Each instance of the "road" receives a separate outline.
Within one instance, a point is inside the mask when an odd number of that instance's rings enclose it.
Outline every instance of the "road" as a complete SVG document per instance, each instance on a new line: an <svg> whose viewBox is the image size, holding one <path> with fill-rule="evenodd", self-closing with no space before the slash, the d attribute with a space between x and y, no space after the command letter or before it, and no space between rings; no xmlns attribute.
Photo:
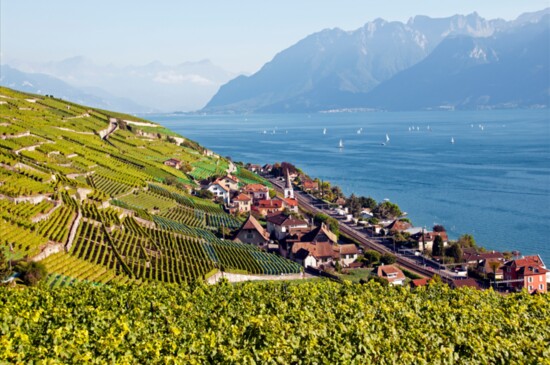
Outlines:
<svg viewBox="0 0 550 365"><path fill-rule="evenodd" d="M436 274L440 275L443 281L449 283L453 278L452 274L446 271L438 271L433 268L420 264L416 261L396 253L380 243L374 241L363 233L359 232L349 225L343 222L339 222L339 227L340 231L359 242L363 249L371 249L381 253L389 253L396 256L397 262L401 267L427 277L431 277ZM308 194L301 191L295 191L295 196L299 203L300 207L313 214L322 213L330 216L329 210L317 207L318 205L325 204ZM284 187L284 182L273 178L267 179L271 182L276 190L282 192Z"/></svg>

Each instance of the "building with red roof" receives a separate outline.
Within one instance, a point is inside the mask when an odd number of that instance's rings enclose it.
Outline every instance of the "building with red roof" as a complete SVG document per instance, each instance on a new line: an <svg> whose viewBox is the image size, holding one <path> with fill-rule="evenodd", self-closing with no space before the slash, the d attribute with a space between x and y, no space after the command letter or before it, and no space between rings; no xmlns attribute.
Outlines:
<svg viewBox="0 0 550 365"><path fill-rule="evenodd" d="M504 276L504 281L507 282L508 287L516 290L527 289L529 293L537 292L542 293L547 293L547 274L549 271L545 267L540 256L525 256L525 257L508 261L504 266L503 270Z"/></svg>

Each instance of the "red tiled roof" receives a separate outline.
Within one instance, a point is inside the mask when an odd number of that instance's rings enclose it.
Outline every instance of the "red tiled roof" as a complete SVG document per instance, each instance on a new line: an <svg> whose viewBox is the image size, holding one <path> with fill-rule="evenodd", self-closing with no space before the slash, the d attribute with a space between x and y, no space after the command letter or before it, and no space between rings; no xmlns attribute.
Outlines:
<svg viewBox="0 0 550 365"><path fill-rule="evenodd" d="M402 271L393 265L382 265L378 267L377 271L377 275L386 279L391 283L391 282L405 279L405 277ZM390 278L387 276L391 274L396 274L396 277Z"/></svg>
<svg viewBox="0 0 550 365"><path fill-rule="evenodd" d="M283 204L284 203L280 200L259 200L257 204L257 207L260 208L267 208L265 209L274 208L282 208Z"/></svg>
<svg viewBox="0 0 550 365"><path fill-rule="evenodd" d="M296 206L298 206L298 201L295 199L290 198L286 198L284 199L283 199L286 204L293 207Z"/></svg>
<svg viewBox="0 0 550 365"><path fill-rule="evenodd" d="M303 187L306 189L318 189L318 183L316 181L308 180L304 180L302 183Z"/></svg>
<svg viewBox="0 0 550 365"><path fill-rule="evenodd" d="M429 278L423 278L419 279L416 279L412 280L411 284L413 287L417 287L424 286L428 284L430 280Z"/></svg>
<svg viewBox="0 0 550 365"><path fill-rule="evenodd" d="M254 230L256 231L263 237L267 240L269 238L269 234L259 223L251 214L245 222L241 227L239 231L239 232L245 230Z"/></svg>
<svg viewBox="0 0 550 365"><path fill-rule="evenodd" d="M481 289L479 285L475 279L471 278L466 278L468 279L454 280L452 281L452 285L454 288L463 287L473 287L477 289Z"/></svg>
<svg viewBox="0 0 550 365"><path fill-rule="evenodd" d="M391 230L392 231L399 231L397 232L403 231L412 227L412 226L410 223L398 220L394 220L387 228Z"/></svg>
<svg viewBox="0 0 550 365"><path fill-rule="evenodd" d="M248 195L240 193L237 197L236 197L232 200L235 201L250 201L252 200Z"/></svg>
<svg viewBox="0 0 550 365"><path fill-rule="evenodd" d="M269 190L267 187L261 184L249 184L244 187L243 190L247 192L268 192Z"/></svg>
<svg viewBox="0 0 550 365"><path fill-rule="evenodd" d="M229 190L230 192L230 190L217 181L213 182L212 185L211 183L209 187L212 186L216 185L220 187L224 190L228 192Z"/></svg>
<svg viewBox="0 0 550 365"><path fill-rule="evenodd" d="M340 254L358 254L359 252L356 245L354 244L343 244L341 245L340 246Z"/></svg>
<svg viewBox="0 0 550 365"><path fill-rule="evenodd" d="M275 225L282 226L292 226L307 225L307 222L302 220L296 219L283 213L274 213L276 214L268 215L267 220L269 222Z"/></svg>

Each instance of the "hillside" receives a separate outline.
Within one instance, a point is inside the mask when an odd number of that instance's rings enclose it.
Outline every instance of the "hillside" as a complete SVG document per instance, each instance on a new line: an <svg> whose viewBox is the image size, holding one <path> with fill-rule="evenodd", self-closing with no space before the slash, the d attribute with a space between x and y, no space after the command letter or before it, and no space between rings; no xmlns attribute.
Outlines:
<svg viewBox="0 0 550 365"><path fill-rule="evenodd" d="M275 275L300 272L300 267L294 263L251 246L222 239L217 234L221 227L235 229L241 225L241 220L225 213L221 206L209 200L201 199L191 194L198 181L216 175L224 175L229 167L228 161L158 125L126 115L85 107L50 97L20 93L6 88L0 88L0 229L0 246L9 260L32 259L44 262L50 274L46 282L51 286L65 285L79 281L99 283L119 283L152 281L178 283L204 279L220 270L244 273ZM270 184L264 180L238 169L235 173L242 180ZM179 159L185 168L177 169L163 164L169 158Z"/></svg>
<svg viewBox="0 0 550 365"><path fill-rule="evenodd" d="M311 35L282 51L253 75L237 77L221 87L202 111L209 112L310 112L349 108L379 108L391 110L418 109L438 106L447 102L454 106L473 109L478 107L512 105L527 107L538 104L548 104L548 78L540 77L548 68L547 37L541 36L534 42L533 35L523 29L535 26L548 29L548 8L541 11L520 16L515 21L487 20L475 13L444 18L415 17L406 23L393 22L377 19L356 30L347 32L340 29L327 29ZM486 59L478 46L486 44L490 49ZM474 62L485 66L474 69L470 67ZM457 43L457 39L471 39L471 42ZM402 96L391 94L406 89ZM514 87L516 80L521 80L520 88ZM525 43L525 50L517 46Z"/></svg>
<svg viewBox="0 0 550 365"><path fill-rule="evenodd" d="M432 285L412 291L406 288L383 287L373 282L366 285L339 284L330 282L304 282L296 283L254 283L183 286L165 285L102 287L86 285L52 290L43 289L19 290L0 288L0 324L0 362L17 363L39 362L84 363L256 364L260 363L289 364L547 364L550 357L548 316L550 312L549 296L522 293L503 296L492 291L480 291L470 288L451 290L445 285Z"/></svg>

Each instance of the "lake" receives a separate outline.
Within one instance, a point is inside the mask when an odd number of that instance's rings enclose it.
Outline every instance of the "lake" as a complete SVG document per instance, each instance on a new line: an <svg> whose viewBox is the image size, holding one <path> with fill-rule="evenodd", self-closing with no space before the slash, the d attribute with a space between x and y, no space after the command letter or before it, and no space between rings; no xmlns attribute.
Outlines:
<svg viewBox="0 0 550 365"><path fill-rule="evenodd" d="M550 266L550 246L547 232L550 219L550 110L500 110L498 111L319 113L314 114L244 115L146 115L151 119L187 137L224 156L231 156L233 160L262 164L285 161L294 163L308 174L340 186L346 194L371 196L377 200L388 199L406 211L415 225L430 227L437 223L445 226L452 239L466 232L473 234L478 244L490 249L503 251L517 249L523 254L539 253ZM340 139L345 147L338 148ZM384 145L387 133L390 140Z"/></svg>

